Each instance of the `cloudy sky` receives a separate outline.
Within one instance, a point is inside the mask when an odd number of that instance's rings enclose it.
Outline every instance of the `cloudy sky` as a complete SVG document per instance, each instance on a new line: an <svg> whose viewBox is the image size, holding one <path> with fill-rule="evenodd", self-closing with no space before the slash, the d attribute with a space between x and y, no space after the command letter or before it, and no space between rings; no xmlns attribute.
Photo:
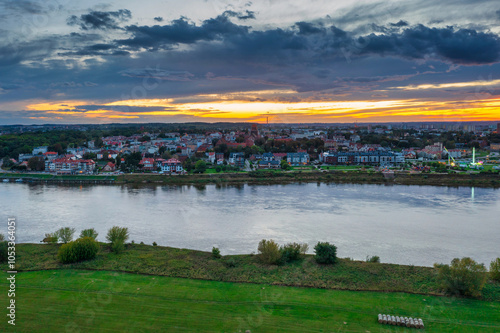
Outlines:
<svg viewBox="0 0 500 333"><path fill-rule="evenodd" d="M262 122L268 117L270 122L368 122L500 120L500 2L493 0L338 1L324 0L252 1L230 0L148 0L138 1L0 0L0 124L86 123L133 122L239 121Z"/></svg>

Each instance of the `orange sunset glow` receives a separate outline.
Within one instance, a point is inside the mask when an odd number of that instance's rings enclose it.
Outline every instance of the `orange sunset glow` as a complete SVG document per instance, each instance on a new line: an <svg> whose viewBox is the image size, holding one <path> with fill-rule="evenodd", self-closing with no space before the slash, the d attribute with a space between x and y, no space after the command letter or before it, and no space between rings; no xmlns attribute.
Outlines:
<svg viewBox="0 0 500 333"><path fill-rule="evenodd" d="M405 121L448 120L474 120L481 121L498 119L500 107L500 99L483 99L463 102L459 104L447 101L425 101L414 99L378 101L319 101L282 103L277 101L263 102L248 101L244 93L238 93L236 98L229 98L215 94L209 96L205 95L193 96L193 99L204 99L199 102L185 102L174 99L144 99L115 101L101 105L96 104L98 109L82 111L78 108L86 103L79 101L68 101L57 103L34 103L27 106L28 110L43 112L49 117L53 116L80 117L91 119L140 119L146 117L163 117L167 119L171 116L185 115L201 121L266 121L266 117L275 122L297 122L320 121L350 122L357 120ZM148 111L135 112L133 108L143 108L148 107Z"/></svg>

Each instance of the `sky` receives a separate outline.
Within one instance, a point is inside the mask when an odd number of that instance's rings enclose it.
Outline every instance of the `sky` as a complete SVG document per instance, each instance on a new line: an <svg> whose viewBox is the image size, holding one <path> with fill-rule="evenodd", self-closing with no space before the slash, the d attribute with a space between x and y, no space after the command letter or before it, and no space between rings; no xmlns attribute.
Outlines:
<svg viewBox="0 0 500 333"><path fill-rule="evenodd" d="M273 0L146 0L140 1L0 0L0 124L45 124L177 122L220 122L323 123L500 120L500 1L440 0L389 1Z"/></svg>

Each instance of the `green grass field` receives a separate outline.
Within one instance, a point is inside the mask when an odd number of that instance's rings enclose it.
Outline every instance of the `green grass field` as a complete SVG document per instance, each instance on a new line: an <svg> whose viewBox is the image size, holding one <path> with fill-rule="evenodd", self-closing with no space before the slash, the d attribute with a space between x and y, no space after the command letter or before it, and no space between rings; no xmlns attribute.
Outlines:
<svg viewBox="0 0 500 333"><path fill-rule="evenodd" d="M16 329L8 325L5 314L0 324L0 332L248 332L418 332L419 330L378 324L377 313L385 313L423 318L427 332L500 332L500 303L474 300L394 293L344 291L196 280L101 271L68 270L22 272L17 275L16 298ZM6 305L8 301L6 293L7 284L4 273L1 281L0 304Z"/></svg>

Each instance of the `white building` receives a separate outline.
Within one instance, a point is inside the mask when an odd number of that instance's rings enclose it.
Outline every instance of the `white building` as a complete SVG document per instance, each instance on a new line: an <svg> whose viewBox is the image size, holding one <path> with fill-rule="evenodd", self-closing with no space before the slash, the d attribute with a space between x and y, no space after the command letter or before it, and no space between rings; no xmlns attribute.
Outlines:
<svg viewBox="0 0 500 333"><path fill-rule="evenodd" d="M32 155L44 154L45 153L48 151L48 147L46 146L41 146L39 147L35 147L32 152Z"/></svg>

